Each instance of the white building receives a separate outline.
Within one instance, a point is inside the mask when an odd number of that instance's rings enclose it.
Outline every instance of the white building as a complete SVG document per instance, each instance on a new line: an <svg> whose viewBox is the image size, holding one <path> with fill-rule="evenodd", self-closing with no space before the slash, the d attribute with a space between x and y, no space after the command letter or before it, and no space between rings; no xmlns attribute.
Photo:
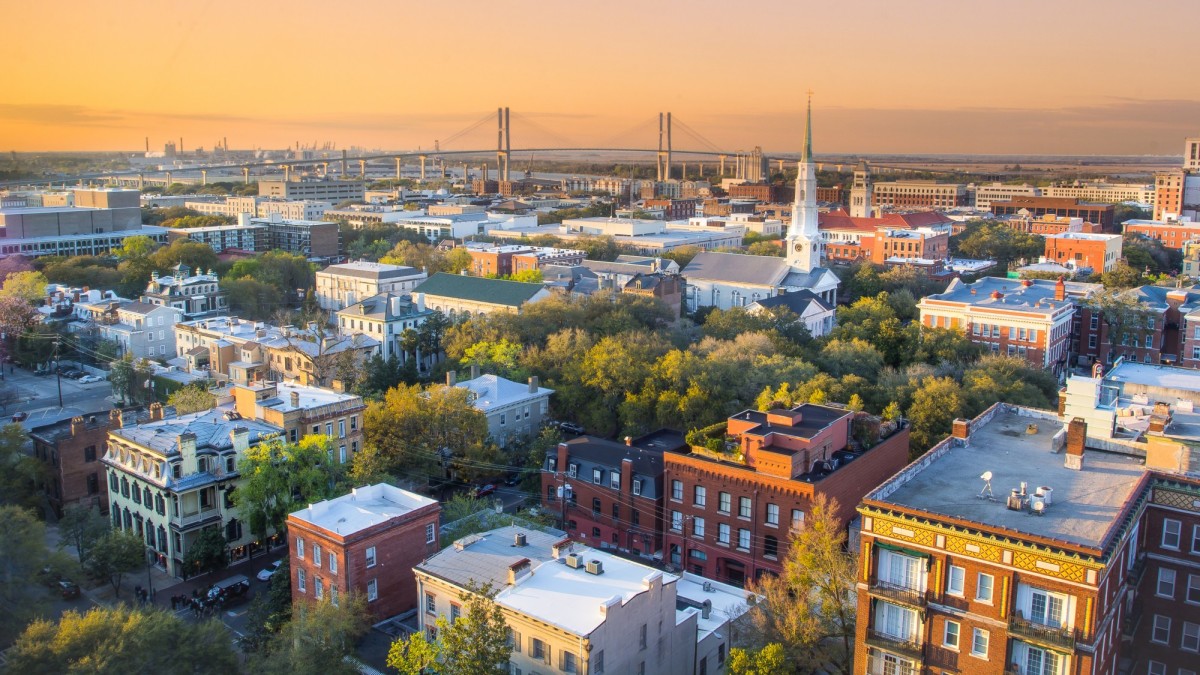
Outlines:
<svg viewBox="0 0 1200 675"><path fill-rule="evenodd" d="M746 611L743 591L688 575L683 578L549 533L509 526L462 538L414 568L421 610L416 613L422 629L433 636L438 615L453 620L461 610L461 595L469 584L491 583L510 631L513 647L509 672L569 674L634 673L662 675L714 675L725 671L729 647L729 616Z"/></svg>
<svg viewBox="0 0 1200 675"><path fill-rule="evenodd" d="M535 436L549 413L549 397L555 390L539 387L538 377L531 377L527 385L490 374L481 375L465 381L456 382L456 372L452 371L447 374L447 385L470 389L473 406L487 417L489 432L493 440L502 447L508 446L509 441L518 438Z"/></svg>
<svg viewBox="0 0 1200 675"><path fill-rule="evenodd" d="M408 293L428 277L426 272L411 267L373 262L358 261L330 266L316 273L315 293L319 306L324 310L337 311L355 304L362 300L384 293Z"/></svg>
<svg viewBox="0 0 1200 675"><path fill-rule="evenodd" d="M380 354L385 360L394 356L403 363L409 356L402 347L405 331L416 330L433 312L413 302L410 295L386 292L365 299L337 312L338 332L343 335L365 334L381 341ZM419 362L422 358L418 351L416 357Z"/></svg>
<svg viewBox="0 0 1200 675"><path fill-rule="evenodd" d="M100 338L116 341L119 346L118 356L130 355L135 359L170 359L176 352L174 325L183 318L182 311L175 307L155 305L144 302L128 302L120 305L97 324Z"/></svg>
<svg viewBox="0 0 1200 675"><path fill-rule="evenodd" d="M184 320L192 320L208 316L224 314L228 312L227 293L219 288L219 277L210 270L206 272L198 270L193 274L191 269L181 262L172 269L172 275L166 276L155 275L151 280L141 298L142 302L173 307L181 312Z"/></svg>
<svg viewBox="0 0 1200 675"><path fill-rule="evenodd" d="M794 313L805 325L812 337L821 337L831 332L835 322L835 308L807 289L757 300L747 307L747 311L754 314L782 307Z"/></svg>
<svg viewBox="0 0 1200 675"><path fill-rule="evenodd" d="M1007 201L1015 197L1031 197L1042 196L1039 188L1027 184L1017 185L1010 185L996 182L991 184L974 186L974 208L979 209L989 209L992 201Z"/></svg>
<svg viewBox="0 0 1200 675"><path fill-rule="evenodd" d="M1078 198L1082 201L1112 203L1132 202L1153 208L1155 201L1155 186L1151 184L1115 184L1099 182L1084 182L1076 181L1069 184L1060 184L1041 188L1042 197Z"/></svg>

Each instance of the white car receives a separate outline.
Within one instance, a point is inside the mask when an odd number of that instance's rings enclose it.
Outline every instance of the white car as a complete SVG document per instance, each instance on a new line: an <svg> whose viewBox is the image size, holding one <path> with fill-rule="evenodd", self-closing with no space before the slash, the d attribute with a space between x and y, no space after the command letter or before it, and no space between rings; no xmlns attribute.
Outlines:
<svg viewBox="0 0 1200 675"><path fill-rule="evenodd" d="M270 580L274 574L278 571L282 563L282 560L277 560L269 565L269 566L261 570L257 575L257 579L260 581L266 582Z"/></svg>
<svg viewBox="0 0 1200 675"><path fill-rule="evenodd" d="M87 375L81 378L77 381L84 384L103 381L103 378L93 375Z"/></svg>

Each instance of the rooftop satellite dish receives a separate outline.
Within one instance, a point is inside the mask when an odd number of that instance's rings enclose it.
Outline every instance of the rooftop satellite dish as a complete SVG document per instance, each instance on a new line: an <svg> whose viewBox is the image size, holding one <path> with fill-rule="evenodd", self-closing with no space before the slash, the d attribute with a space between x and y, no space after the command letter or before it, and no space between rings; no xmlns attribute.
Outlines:
<svg viewBox="0 0 1200 675"><path fill-rule="evenodd" d="M993 475L991 470L985 472L979 477L984 481L984 485L977 497L981 499L986 499L994 501L994 497L992 489L991 482Z"/></svg>

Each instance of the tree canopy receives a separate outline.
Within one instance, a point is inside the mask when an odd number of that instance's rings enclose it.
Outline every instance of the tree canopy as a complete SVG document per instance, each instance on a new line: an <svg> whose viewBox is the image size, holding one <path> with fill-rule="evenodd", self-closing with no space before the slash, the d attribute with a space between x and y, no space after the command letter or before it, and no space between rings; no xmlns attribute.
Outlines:
<svg viewBox="0 0 1200 675"><path fill-rule="evenodd" d="M461 615L452 622L442 615L437 618L437 641L431 642L422 631L392 643L386 663L405 675L422 675L430 671L463 675L494 675L504 667L512 653L507 626L502 609L494 601L495 592L490 585L469 584L466 590L460 597L463 603Z"/></svg>
<svg viewBox="0 0 1200 675"><path fill-rule="evenodd" d="M264 540L271 532L283 532L288 514L306 504L317 502L335 495L341 467L334 462L332 440L327 436L316 434L303 436L296 444L277 439L257 444L247 449L237 468L243 479L233 494L234 503L256 537Z"/></svg>

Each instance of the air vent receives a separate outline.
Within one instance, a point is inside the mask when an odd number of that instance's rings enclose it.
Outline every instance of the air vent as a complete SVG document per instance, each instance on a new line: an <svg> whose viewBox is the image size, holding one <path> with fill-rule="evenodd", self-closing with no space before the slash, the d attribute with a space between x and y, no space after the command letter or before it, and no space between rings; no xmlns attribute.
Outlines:
<svg viewBox="0 0 1200 675"><path fill-rule="evenodd" d="M587 562L586 569L589 574L598 575L603 574L603 566L601 561L597 560L592 560Z"/></svg>
<svg viewBox="0 0 1200 675"><path fill-rule="evenodd" d="M576 568L580 568L584 563L583 557L576 553L570 553L565 558L566 563L569 567Z"/></svg>

